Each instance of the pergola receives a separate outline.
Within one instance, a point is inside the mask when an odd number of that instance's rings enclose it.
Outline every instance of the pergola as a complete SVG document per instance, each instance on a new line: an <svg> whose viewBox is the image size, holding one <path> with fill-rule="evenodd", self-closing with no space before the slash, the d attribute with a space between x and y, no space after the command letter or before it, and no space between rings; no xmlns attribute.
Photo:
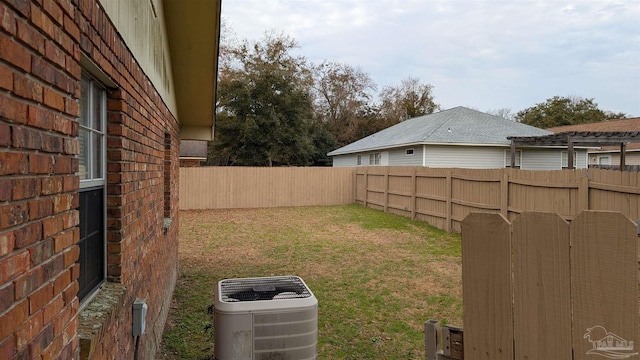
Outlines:
<svg viewBox="0 0 640 360"><path fill-rule="evenodd" d="M568 151L568 169L575 169L574 158L574 146L620 146L620 169L625 170L625 158L626 144L633 142L640 142L640 132L600 132L580 131L578 132L564 132L542 136L526 137L508 137L511 142L511 167L515 168L515 158L516 146L552 146L567 147Z"/></svg>

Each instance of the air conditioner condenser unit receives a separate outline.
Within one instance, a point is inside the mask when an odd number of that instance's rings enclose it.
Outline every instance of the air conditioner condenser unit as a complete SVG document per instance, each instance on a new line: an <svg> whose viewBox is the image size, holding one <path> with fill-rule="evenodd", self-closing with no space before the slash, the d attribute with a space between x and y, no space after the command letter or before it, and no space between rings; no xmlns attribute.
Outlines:
<svg viewBox="0 0 640 360"><path fill-rule="evenodd" d="M275 277L247 278L226 279L218 282L214 304L214 324L215 356L216 360L253 360L286 359L294 360L317 359L317 299L301 278L296 276L277 276Z"/></svg>

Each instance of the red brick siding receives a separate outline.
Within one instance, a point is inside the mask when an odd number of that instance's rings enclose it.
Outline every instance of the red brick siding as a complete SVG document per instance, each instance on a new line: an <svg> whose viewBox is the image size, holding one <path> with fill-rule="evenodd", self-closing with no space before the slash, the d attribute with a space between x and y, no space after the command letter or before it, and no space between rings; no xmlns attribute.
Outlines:
<svg viewBox="0 0 640 360"><path fill-rule="evenodd" d="M133 358L136 347L131 332L131 307L136 297L146 297L148 306L147 331L140 339L138 358L150 358L158 348L177 274L178 187L178 124L96 0L55 0L32 1L0 0L0 324L0 358L33 359L73 358L79 355L78 322L78 227L78 126L81 68L79 64L82 51L119 87L108 90L107 141L107 279L126 286L124 302L103 333L91 358ZM165 215L173 219L171 226L164 232L163 225ZM171 147L165 151L165 134L169 135ZM165 154L170 161L165 182Z"/></svg>
<svg viewBox="0 0 640 360"><path fill-rule="evenodd" d="M76 184L77 126L55 126L53 119L59 118L64 124L74 124L78 111L72 105L68 111L63 104L76 102L74 85L78 80L77 73L79 53L74 54L73 47L64 49L60 41L66 36L63 30L58 30L58 37L47 38L42 33L42 23L34 20L34 13L48 19L47 13L39 10L37 3L22 1L2 1L0 7L0 185L0 289L3 299L0 303L0 358L52 358L70 356L77 352L76 319L78 305L76 297L63 298L63 293L74 288L69 276L73 263L64 263L64 258L75 252L77 239L77 187L56 186L55 179L73 178L70 182ZM55 238L71 233L71 240L63 247L55 248ZM48 80L43 74L53 74ZM46 60L48 55L57 62Z"/></svg>
<svg viewBox="0 0 640 360"><path fill-rule="evenodd" d="M200 167L203 161L204 160L190 159L180 159L180 167Z"/></svg>

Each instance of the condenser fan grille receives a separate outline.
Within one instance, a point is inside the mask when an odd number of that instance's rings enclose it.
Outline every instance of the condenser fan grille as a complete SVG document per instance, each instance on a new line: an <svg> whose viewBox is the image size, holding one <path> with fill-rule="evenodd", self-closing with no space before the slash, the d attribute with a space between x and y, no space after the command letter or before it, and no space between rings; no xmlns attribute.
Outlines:
<svg viewBox="0 0 640 360"><path fill-rule="evenodd" d="M263 300L275 300L308 298L312 294L300 278L295 276L284 276L282 277L245 278L239 279L228 279L220 282L220 297L222 302L239 302Z"/></svg>

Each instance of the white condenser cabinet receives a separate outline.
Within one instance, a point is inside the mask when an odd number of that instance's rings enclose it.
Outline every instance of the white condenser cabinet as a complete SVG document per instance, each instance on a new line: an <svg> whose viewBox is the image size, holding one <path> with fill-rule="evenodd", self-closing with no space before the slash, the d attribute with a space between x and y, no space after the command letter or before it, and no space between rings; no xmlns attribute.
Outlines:
<svg viewBox="0 0 640 360"><path fill-rule="evenodd" d="M214 324L215 356L216 360L294 360L317 359L317 315L318 301L302 279L296 276L276 276L271 277L226 279L219 282L215 293L214 310Z"/></svg>

